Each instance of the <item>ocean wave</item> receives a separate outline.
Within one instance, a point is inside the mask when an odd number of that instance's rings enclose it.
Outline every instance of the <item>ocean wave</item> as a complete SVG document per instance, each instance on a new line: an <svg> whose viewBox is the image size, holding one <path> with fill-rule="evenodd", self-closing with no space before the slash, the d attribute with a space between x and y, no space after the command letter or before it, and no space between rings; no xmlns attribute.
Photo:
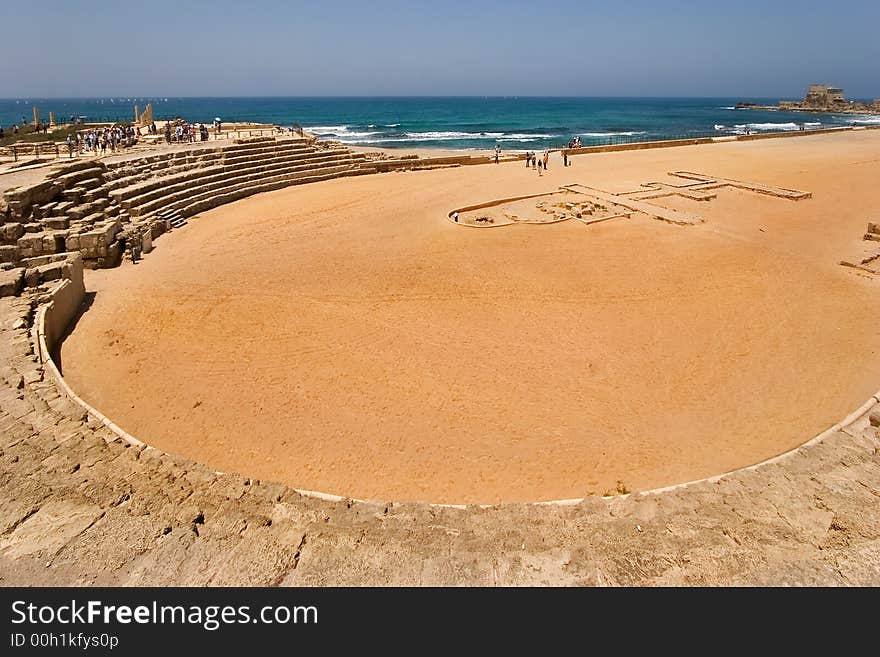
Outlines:
<svg viewBox="0 0 880 657"><path fill-rule="evenodd" d="M857 116L859 117L849 120L853 123L861 125L875 125L880 124L880 116Z"/></svg>
<svg viewBox="0 0 880 657"><path fill-rule="evenodd" d="M721 107L717 109L730 110L734 110L737 108L734 106L727 106L725 107Z"/></svg>
<svg viewBox="0 0 880 657"><path fill-rule="evenodd" d="M503 133L501 138L511 140L530 140L528 141L544 138L558 138L562 136L558 134L534 133Z"/></svg>
<svg viewBox="0 0 880 657"><path fill-rule="evenodd" d="M348 132L348 125L342 125L340 126L304 126L305 130L314 134L320 135L321 134L338 134Z"/></svg>
<svg viewBox="0 0 880 657"><path fill-rule="evenodd" d="M792 122L788 122L786 123L758 123L740 124L735 126L736 129L744 129L748 128L752 130L763 131L793 131L799 129L799 125Z"/></svg>
<svg viewBox="0 0 880 657"><path fill-rule="evenodd" d="M542 136L516 134L508 135L501 133L486 134L451 132L446 131L430 133L408 133L403 136L361 138L350 135L338 136L338 142L354 145L361 144L435 142L456 141L480 141L478 140L501 142L531 142L538 141Z"/></svg>
<svg viewBox="0 0 880 657"><path fill-rule="evenodd" d="M646 134L646 131L622 131L620 132L591 132L579 133L579 136L584 137L600 137L623 136L634 136L639 135Z"/></svg>

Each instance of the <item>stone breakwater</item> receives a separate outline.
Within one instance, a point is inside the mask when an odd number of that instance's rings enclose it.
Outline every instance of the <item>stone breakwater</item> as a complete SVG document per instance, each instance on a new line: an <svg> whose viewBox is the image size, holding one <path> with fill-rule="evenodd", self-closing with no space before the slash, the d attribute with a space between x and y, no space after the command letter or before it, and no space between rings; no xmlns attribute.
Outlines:
<svg viewBox="0 0 880 657"><path fill-rule="evenodd" d="M874 397L845 425L837 425L812 442L771 462L721 477L655 492L608 498L592 497L566 504L520 504L463 508L387 502L334 501L305 496L285 486L212 471L203 465L124 440L106 423L69 397L49 357L84 293L80 255L64 256L64 277L25 289L20 296L0 298L0 581L4 585L542 585L879 584L880 575L880 397Z"/></svg>

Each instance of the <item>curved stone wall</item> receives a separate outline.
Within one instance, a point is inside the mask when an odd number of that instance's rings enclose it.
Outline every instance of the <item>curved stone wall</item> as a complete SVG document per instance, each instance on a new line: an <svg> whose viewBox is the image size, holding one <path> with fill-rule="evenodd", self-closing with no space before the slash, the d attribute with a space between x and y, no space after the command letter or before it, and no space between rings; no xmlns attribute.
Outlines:
<svg viewBox="0 0 880 657"><path fill-rule="evenodd" d="M880 584L880 398L874 397L848 420L786 455L724 476L658 491L611 498L587 498L560 504L454 507L316 499L283 486L211 471L205 467L120 438L116 426L74 402L46 355L68 319L79 287L67 280L36 296L0 298L0 360L3 364L0 394L0 574L5 584L209 585L386 584L446 585L599 584Z"/></svg>

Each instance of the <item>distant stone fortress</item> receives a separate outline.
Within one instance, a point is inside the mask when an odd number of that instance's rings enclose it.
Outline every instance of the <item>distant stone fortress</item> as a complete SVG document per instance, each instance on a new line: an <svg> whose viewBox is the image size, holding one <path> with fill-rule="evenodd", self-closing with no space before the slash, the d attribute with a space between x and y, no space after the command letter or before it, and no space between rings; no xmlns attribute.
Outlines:
<svg viewBox="0 0 880 657"><path fill-rule="evenodd" d="M842 88L825 85L811 84L803 101L780 101L777 106L762 106L752 102L740 102L735 105L737 109L777 110L784 111L830 112L861 114L880 114L880 98L876 99L869 103L850 101L845 98Z"/></svg>

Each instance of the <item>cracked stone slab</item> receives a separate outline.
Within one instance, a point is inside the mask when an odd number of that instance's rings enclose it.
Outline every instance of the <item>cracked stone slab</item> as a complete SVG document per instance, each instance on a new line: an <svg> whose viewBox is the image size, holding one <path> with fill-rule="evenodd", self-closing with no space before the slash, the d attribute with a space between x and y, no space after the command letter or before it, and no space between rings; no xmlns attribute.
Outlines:
<svg viewBox="0 0 880 657"><path fill-rule="evenodd" d="M8 536L0 540L0 554L8 558L15 558L39 553L51 557L61 550L67 543L92 525L104 512L96 505L79 503L61 499L49 501L20 525Z"/></svg>

